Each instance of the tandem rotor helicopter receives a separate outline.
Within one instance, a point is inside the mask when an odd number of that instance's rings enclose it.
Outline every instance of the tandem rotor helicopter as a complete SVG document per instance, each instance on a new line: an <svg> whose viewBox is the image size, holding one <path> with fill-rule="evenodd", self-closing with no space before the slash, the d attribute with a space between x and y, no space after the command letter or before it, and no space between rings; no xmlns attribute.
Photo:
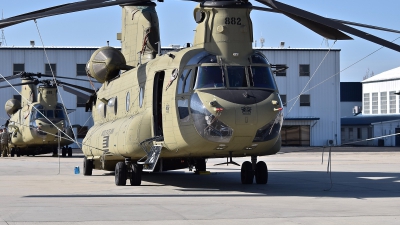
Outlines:
<svg viewBox="0 0 400 225"><path fill-rule="evenodd" d="M72 148L67 146L74 142L74 134L66 116L68 112L63 104L57 102L58 89L55 85L62 85L71 86L90 93L94 92L93 90L59 81L50 79L40 80L37 78L46 77L53 77L50 75L21 72L15 75L3 78L0 82L7 81L21 77L22 82L12 86L21 86L21 101L14 99L9 99L5 104L5 111L10 117L4 126L8 128L9 136L9 147L11 156L30 155L34 155L50 153L54 155L58 154L58 147L62 147L62 156L72 156ZM11 88L11 85L0 86L0 89L5 88ZM56 78L69 79L73 78L59 76ZM82 79L77 80L88 81ZM67 88L66 90L72 90Z"/></svg>
<svg viewBox="0 0 400 225"><path fill-rule="evenodd" d="M84 156L84 175L91 175L93 169L115 171L115 185L125 185L128 178L131 185L140 185L142 172L162 171L195 167L197 171L205 171L207 158L228 158L226 164L238 164L233 161L232 157L249 157L251 161L245 161L241 166L241 183L250 185L254 180L258 184L266 184L268 180L268 170L265 162L257 161L257 157L275 154L280 151L281 143L280 132L283 120L282 104L273 75L274 71L282 69L271 65L265 56L252 48L253 37L252 22L250 16L251 10L260 10L284 14L322 36L334 40L346 40L351 39L345 32L400 52L400 46L372 35L348 26L346 24L384 30L388 29L362 24L326 18L274 0L256 0L269 8L255 7L247 0L212 0L198 1L193 13L197 26L192 46L161 55L159 26L155 3L148 0L86 0L52 7L13 17L0 21L0 28L6 27L30 20L67 13L115 5L122 6L122 32L117 36L122 45L122 51L109 47L103 47L94 52L87 65L87 73L102 84L101 88L91 96L87 104L87 109L92 111L94 126L90 128L82 144Z"/></svg>

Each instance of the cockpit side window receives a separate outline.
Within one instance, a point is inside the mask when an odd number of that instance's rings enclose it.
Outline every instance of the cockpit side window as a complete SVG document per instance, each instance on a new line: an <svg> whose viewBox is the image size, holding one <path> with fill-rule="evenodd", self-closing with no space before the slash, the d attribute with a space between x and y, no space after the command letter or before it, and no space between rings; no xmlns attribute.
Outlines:
<svg viewBox="0 0 400 225"><path fill-rule="evenodd" d="M202 67L198 67L198 70L194 89L207 88L219 88L226 87L226 83L222 69L220 66L200 66Z"/></svg>
<svg viewBox="0 0 400 225"><path fill-rule="evenodd" d="M185 93L183 92L184 88L187 78L188 74L192 71L189 69L185 69L179 78L178 83L178 90L177 94L180 94Z"/></svg>

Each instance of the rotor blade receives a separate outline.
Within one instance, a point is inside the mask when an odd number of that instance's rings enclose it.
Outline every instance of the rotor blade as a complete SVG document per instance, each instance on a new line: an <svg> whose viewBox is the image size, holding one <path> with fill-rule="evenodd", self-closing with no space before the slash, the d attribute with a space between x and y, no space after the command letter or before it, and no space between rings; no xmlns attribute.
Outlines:
<svg viewBox="0 0 400 225"><path fill-rule="evenodd" d="M348 26L332 20L309 12L295 7L284 4L274 0L255 0L274 9L280 12L302 24L317 33L327 38L332 39L341 40L340 37L336 37L335 33L326 32L326 31L339 30L346 32L364 39L386 47L394 50L400 52L400 46L370 34ZM326 30L324 29L328 27L331 29Z"/></svg>
<svg viewBox="0 0 400 225"><path fill-rule="evenodd" d="M79 90L81 90L92 94L95 93L95 90L94 90L80 86L67 83L59 81L57 81L57 84L62 84L64 85L73 87Z"/></svg>
<svg viewBox="0 0 400 225"><path fill-rule="evenodd" d="M21 76L13 75L12 76L4 77L5 78L0 78L0 82L3 82L7 80L8 81L19 78L21 78Z"/></svg>
<svg viewBox="0 0 400 225"><path fill-rule="evenodd" d="M348 21L340 20L331 18L327 18L339 23L356 26L361 27L378 30L395 33L400 33L400 31L392 29L375 26L359 23ZM259 7L257 6L252 6L252 9L255 10L270 12L276 13L280 13L280 12L270 8Z"/></svg>
<svg viewBox="0 0 400 225"><path fill-rule="evenodd" d="M57 76L55 76L56 79L60 78L73 80L84 81L89 82L89 80L87 79L83 79L71 77ZM38 73L38 76L45 77L53 77L52 75L42 74L39 75ZM96 80L92 80L92 82L99 82Z"/></svg>
<svg viewBox="0 0 400 225"><path fill-rule="evenodd" d="M90 97L90 95L85 94L76 90L72 88L70 88L66 86L62 86L62 87L65 91L73 94L81 98L85 99L89 99Z"/></svg>
<svg viewBox="0 0 400 225"><path fill-rule="evenodd" d="M98 8L123 4L132 3L143 3L151 1L149 0L86 0L88 1L83 1L65 4L35 11L8 18L0 21L0 28L6 27L27 21L57 15L81 11Z"/></svg>
<svg viewBox="0 0 400 225"><path fill-rule="evenodd" d="M0 86L0 88L8 88L12 86L19 86L33 84L37 85L39 83L36 81L37 82L33 81L32 82L28 82L24 83L14 84L10 85Z"/></svg>

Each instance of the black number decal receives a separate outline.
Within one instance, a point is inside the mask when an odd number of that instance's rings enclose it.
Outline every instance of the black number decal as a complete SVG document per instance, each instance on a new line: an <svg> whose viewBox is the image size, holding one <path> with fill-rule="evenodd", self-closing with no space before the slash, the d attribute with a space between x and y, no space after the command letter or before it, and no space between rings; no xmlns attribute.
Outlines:
<svg viewBox="0 0 400 225"><path fill-rule="evenodd" d="M226 17L225 20L225 24L229 25L227 24L238 25L242 25L241 22L241 18L238 17L238 18L233 17L229 18L230 17Z"/></svg>

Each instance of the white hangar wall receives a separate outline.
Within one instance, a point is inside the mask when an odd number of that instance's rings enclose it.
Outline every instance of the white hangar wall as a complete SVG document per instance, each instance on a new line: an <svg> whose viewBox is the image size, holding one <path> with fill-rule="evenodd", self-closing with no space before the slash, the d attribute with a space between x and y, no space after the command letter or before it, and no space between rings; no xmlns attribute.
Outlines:
<svg viewBox="0 0 400 225"><path fill-rule="evenodd" d="M328 140L333 140L334 145L341 145L340 128L340 50L316 49L268 49L262 51L267 57L272 64L286 64L289 68L286 72L286 76L275 76L279 91L281 95L286 95L287 104L284 108L284 113L285 119L284 126L291 126L298 125L309 126L310 132L310 146L322 146L327 145ZM296 97L302 93L310 96L310 106L300 106L300 101ZM300 65L309 65L310 69L310 76L300 76L299 72Z"/></svg>
<svg viewBox="0 0 400 225"><path fill-rule="evenodd" d="M286 138L287 144L292 145L320 146L327 145L327 140L333 140L335 145L340 145L340 63L340 50L316 49L287 49L257 49L265 54L272 64L283 64L289 67L285 76L275 76L280 94L285 95L287 104L284 108L285 119L283 132ZM13 64L24 64L26 72L35 72L45 73L45 64L47 64L47 58L42 48L36 47L0 47L0 73L4 76L9 76L13 74ZM51 64L56 64L56 75L77 78L86 78L77 74L77 64L86 64L92 53L98 48L92 47L50 47L45 49ZM93 125L90 112L85 112L84 107L77 107L77 97L60 89L64 103L68 109L75 109L76 111L69 114L72 124L78 124L88 126ZM1 90L0 103L4 104L9 99L18 94L15 90L9 88ZM309 106L300 106L300 100L296 98L302 93L309 96ZM309 65L309 76L300 76L300 65ZM68 80L70 83L90 88L90 83L81 81ZM4 110L0 110L0 124L4 124L8 117ZM21 79L13 79L12 84L19 83ZM21 87L17 87L18 92Z"/></svg>

